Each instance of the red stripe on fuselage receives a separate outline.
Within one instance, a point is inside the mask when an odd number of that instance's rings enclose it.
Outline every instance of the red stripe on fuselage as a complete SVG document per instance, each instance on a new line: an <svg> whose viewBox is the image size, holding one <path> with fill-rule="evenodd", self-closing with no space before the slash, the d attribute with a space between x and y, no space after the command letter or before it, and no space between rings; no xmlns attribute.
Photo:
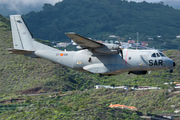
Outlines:
<svg viewBox="0 0 180 120"><path fill-rule="evenodd" d="M127 49L125 61L125 65L127 65L127 59L128 51Z"/></svg>

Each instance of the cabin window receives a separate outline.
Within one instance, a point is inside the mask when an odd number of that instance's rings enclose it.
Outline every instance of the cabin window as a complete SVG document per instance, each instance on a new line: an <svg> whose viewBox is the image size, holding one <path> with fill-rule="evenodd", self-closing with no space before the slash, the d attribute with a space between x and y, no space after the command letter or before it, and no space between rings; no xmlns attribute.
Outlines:
<svg viewBox="0 0 180 120"><path fill-rule="evenodd" d="M154 53L150 56L152 57L156 57L156 54Z"/></svg>
<svg viewBox="0 0 180 120"><path fill-rule="evenodd" d="M157 57L161 57L160 56L157 52L156 55Z"/></svg>
<svg viewBox="0 0 180 120"><path fill-rule="evenodd" d="M159 52L159 53L161 56L162 57L166 57L163 53Z"/></svg>
<svg viewBox="0 0 180 120"><path fill-rule="evenodd" d="M129 60L131 60L131 57L129 57Z"/></svg>

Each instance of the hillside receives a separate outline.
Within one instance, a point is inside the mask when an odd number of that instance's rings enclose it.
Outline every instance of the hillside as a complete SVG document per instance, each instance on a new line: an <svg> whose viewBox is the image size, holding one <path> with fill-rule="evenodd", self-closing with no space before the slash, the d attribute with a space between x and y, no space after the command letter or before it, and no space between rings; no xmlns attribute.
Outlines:
<svg viewBox="0 0 180 120"><path fill-rule="evenodd" d="M9 19L6 18L1 15L0 16L0 30L2 31L6 31L10 30L10 24Z"/></svg>
<svg viewBox="0 0 180 120"><path fill-rule="evenodd" d="M0 69L1 73L0 74L0 94L6 94L20 92L29 89L34 88L38 88L35 92L42 91L40 92L51 91L57 91L76 90L80 90L89 89L94 87L94 85L101 84L108 85L112 84L119 85L145 85L158 86L162 86L164 82L180 81L180 77L179 75L180 71L179 67L180 65L179 61L180 55L180 51L174 50L170 50L165 53L172 58L176 62L177 66L172 74L169 73L169 70L151 72L150 76L149 74L143 76L129 75L126 73L116 76L107 77L109 76L100 77L99 75L78 72L61 66L62 65L55 64L46 60L40 59L35 59L18 55L11 55L4 49L12 47L11 35L11 31L1 31L0 34L1 38L0 39L0 62L1 60Z"/></svg>
<svg viewBox="0 0 180 120"><path fill-rule="evenodd" d="M129 75L125 73L121 75L108 77L109 76L100 77L100 75L83 73L75 71L42 59L35 59L18 55L11 55L4 49L12 47L12 42L11 31L9 31L9 20L0 16L0 37L0 62L1 60L0 69L0 101L12 98L20 98L25 101L19 102L13 99L11 103L0 103L0 118L13 120L16 119L43 119L78 119L127 119L140 120L141 118L135 113L129 110L124 110L116 108L112 109L108 107L110 103L117 104L122 104L136 107L141 111L147 113L156 113L154 114L165 112L172 113L176 108L180 109L178 101L180 100L179 94L169 93L165 90L137 91L126 91L119 89L105 89L95 90L93 86L99 84L108 85L113 84L117 86L120 85L130 85L134 86L141 85L159 86L164 88L168 88L168 86L164 86L164 82L168 82L175 81L180 82L180 51L176 50L169 50L164 53L176 62L177 66L171 75L168 70L156 71L143 76ZM53 92L55 91L61 91L58 95L52 95L26 96L22 94L34 93ZM63 96L59 96L59 94L65 93L65 91L72 91L70 95ZM171 108L171 105L175 105L175 108Z"/></svg>
<svg viewBox="0 0 180 120"><path fill-rule="evenodd" d="M162 3L149 3L144 1L140 3L117 0L111 1L113 0L97 0L93 1L89 0L64 0L61 2L57 3L53 6L49 4L45 4L42 11L38 12L32 12L23 16L26 22L32 32L36 38L46 39L52 41L62 41L71 40L63 33L68 32L74 32L78 33L87 37L99 39L107 39L108 35L113 34L120 36L126 37L130 36L132 39L136 39L136 34L138 31L141 36L156 37L154 36L160 35L168 37L175 36L180 34L180 10L176 10L166 5L166 6Z"/></svg>
<svg viewBox="0 0 180 120"><path fill-rule="evenodd" d="M21 56L23 55L11 55L4 49L8 48L12 48L11 32L8 31L9 27L7 19L0 18L6 22L0 22L0 23L5 25L7 29L6 31L0 29L0 62L1 60L0 69L0 94L7 94L20 92L20 93L26 90L34 88L38 88L35 92L59 91L80 90L89 89L94 88L94 85L101 84L107 85L114 84L117 86L120 85L133 85L131 86L140 85L163 86L164 82L180 81L180 55L180 51L176 50L169 50L164 53L171 58L176 62L177 66L172 74L169 73L169 70L155 71L143 76L129 75L126 73L116 76L110 76L112 77L106 76L101 77L96 74L91 74L78 72L68 68L66 68L58 64L55 64L49 61L41 59L37 59ZM5 29L2 26L1 29Z"/></svg>
<svg viewBox="0 0 180 120"><path fill-rule="evenodd" d="M4 119L19 119L17 120L25 119L29 119L27 120L34 119L42 120L49 119L62 119L67 120L73 119L77 120L84 119L107 120L117 119L122 120L141 120L140 116L135 112L129 110L117 108L109 108L110 103L131 106L135 106L140 112L147 113L161 114L162 113L173 113L175 109L180 109L179 103L180 99L179 94L170 93L166 90L156 90L134 91L127 91L120 89L100 89L98 90L92 89L81 92L79 91L74 91L69 95L60 97L59 94L44 95L32 97L24 96L17 96L23 98L26 102L18 103L15 99L12 104L0 104L1 108L0 109L0 117Z"/></svg>

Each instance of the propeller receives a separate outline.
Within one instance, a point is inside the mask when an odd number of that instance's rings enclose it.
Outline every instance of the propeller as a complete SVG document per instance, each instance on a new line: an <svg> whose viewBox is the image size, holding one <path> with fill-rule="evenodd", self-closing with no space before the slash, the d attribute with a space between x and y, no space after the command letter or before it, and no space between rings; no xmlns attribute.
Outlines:
<svg viewBox="0 0 180 120"><path fill-rule="evenodd" d="M121 46L120 40L117 41L119 41L119 44L118 55L120 52L123 60L123 52Z"/></svg>

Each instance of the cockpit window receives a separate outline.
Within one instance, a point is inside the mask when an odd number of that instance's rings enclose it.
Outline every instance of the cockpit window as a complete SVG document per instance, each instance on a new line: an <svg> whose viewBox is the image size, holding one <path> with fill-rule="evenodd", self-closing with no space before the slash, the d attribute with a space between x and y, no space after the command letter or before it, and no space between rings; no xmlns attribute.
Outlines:
<svg viewBox="0 0 180 120"><path fill-rule="evenodd" d="M156 57L156 54L154 53L150 56L152 57Z"/></svg>
<svg viewBox="0 0 180 120"><path fill-rule="evenodd" d="M159 52L159 53L161 56L162 57L166 57L163 53Z"/></svg>
<svg viewBox="0 0 180 120"><path fill-rule="evenodd" d="M161 57L160 56L157 52L156 55L157 57Z"/></svg>

